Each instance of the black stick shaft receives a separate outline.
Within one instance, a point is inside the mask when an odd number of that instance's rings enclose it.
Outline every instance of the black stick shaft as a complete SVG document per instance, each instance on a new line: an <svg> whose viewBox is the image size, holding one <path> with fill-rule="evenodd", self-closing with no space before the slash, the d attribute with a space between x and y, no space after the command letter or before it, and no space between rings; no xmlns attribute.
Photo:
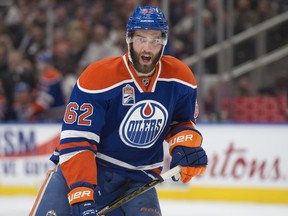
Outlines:
<svg viewBox="0 0 288 216"><path fill-rule="evenodd" d="M162 182L168 178L173 176L179 173L181 169L180 166L177 166L166 172L157 178L152 180L151 182L147 183L135 190L117 199L111 203L109 204L97 213L96 216L103 216L113 210L128 202L138 196L142 194L150 189L154 187L158 184Z"/></svg>

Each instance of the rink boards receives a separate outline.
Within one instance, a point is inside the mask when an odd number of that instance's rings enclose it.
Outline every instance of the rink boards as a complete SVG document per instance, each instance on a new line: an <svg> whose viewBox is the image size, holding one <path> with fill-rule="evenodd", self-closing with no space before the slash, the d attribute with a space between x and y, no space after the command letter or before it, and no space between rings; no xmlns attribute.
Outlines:
<svg viewBox="0 0 288 216"><path fill-rule="evenodd" d="M165 199L217 200L238 201L247 201L273 203L288 203L288 124L199 124L198 128L204 136L203 145L207 152L209 160L208 168L206 172L203 176L195 178L188 184L179 184L169 180L159 186L158 189L160 198ZM0 127L0 195L28 194L35 195L42 181L45 177L47 170L53 168L53 164L49 160L50 155L59 139L60 128L60 124L2 124ZM165 159L167 165L170 159L169 155L166 153ZM168 169L165 165L164 170Z"/></svg>

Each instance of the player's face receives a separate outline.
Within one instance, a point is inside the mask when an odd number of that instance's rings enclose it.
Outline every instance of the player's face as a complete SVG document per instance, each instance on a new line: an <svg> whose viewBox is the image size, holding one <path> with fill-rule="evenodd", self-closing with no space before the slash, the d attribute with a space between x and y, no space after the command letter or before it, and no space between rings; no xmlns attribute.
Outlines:
<svg viewBox="0 0 288 216"><path fill-rule="evenodd" d="M148 73L152 71L155 67L162 53L163 44L163 40L162 35L160 31L148 30L137 30L134 34L131 43L132 41L132 46L130 51L131 53L131 57L134 64L135 69L139 72L144 73Z"/></svg>

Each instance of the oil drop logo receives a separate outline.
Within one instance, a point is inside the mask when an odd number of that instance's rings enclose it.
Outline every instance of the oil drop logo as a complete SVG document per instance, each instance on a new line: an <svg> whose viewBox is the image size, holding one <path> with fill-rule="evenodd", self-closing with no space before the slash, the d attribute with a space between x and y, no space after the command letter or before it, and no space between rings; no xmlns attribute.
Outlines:
<svg viewBox="0 0 288 216"><path fill-rule="evenodd" d="M168 114L167 110L163 105L156 101L150 100L145 100L137 103L129 109L120 126L119 133L122 141L128 146L138 148L148 148L152 146L156 141L161 134L167 122Z"/></svg>

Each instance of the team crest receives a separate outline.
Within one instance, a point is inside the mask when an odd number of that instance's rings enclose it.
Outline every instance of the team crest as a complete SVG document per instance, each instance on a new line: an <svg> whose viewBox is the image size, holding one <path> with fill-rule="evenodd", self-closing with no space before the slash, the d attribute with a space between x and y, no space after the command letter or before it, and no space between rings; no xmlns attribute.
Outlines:
<svg viewBox="0 0 288 216"><path fill-rule="evenodd" d="M167 122L168 113L166 109L163 105L158 102L151 100L146 100L144 101L140 101L130 108L123 120L120 126L119 133L120 137L124 144L131 147L140 148L149 148L154 144L161 134Z"/></svg>
<svg viewBox="0 0 288 216"><path fill-rule="evenodd" d="M135 93L134 89L131 85L127 84L124 88L123 86L122 93L122 105L124 105L131 106L135 104Z"/></svg>

